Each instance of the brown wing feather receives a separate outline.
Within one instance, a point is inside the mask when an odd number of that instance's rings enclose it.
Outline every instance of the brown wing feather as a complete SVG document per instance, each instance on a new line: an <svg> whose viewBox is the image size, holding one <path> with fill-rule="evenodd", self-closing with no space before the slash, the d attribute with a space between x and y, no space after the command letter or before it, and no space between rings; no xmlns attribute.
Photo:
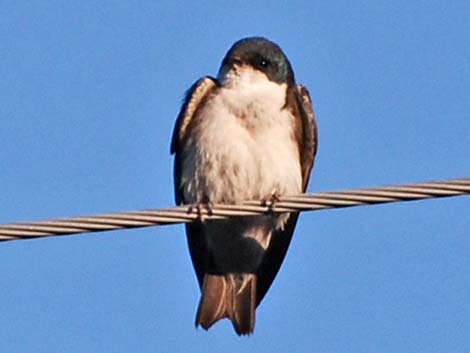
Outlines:
<svg viewBox="0 0 470 353"><path fill-rule="evenodd" d="M302 121L302 125L303 137L301 141L301 147L300 151L303 185L303 192L307 191L306 190L312 167L313 169L314 159L317 153L318 141L318 131L314 113L309 93L307 89L302 85L298 84L296 87L296 97Z"/></svg>
<svg viewBox="0 0 470 353"><path fill-rule="evenodd" d="M177 118L172 138L170 150L171 154L176 153L180 145L186 134L187 128L191 120L203 99L207 97L208 93L217 86L217 82L214 78L208 77L203 77L193 84L187 92L180 112Z"/></svg>
<svg viewBox="0 0 470 353"><path fill-rule="evenodd" d="M180 177L181 173L180 150L182 144L187 134L187 131L191 121L197 110L201 104L207 97L218 85L217 81L213 78L209 77L203 77L193 84L191 88L187 92L180 112L177 118L173 132L170 150L170 154L175 154L174 171L175 195L176 203L179 204L184 203L180 190Z"/></svg>
<svg viewBox="0 0 470 353"><path fill-rule="evenodd" d="M288 96L288 101L286 105L292 109L295 116L299 116L301 120L296 122L297 126L296 138L299 143L299 147L303 186L303 192L305 192L313 165L314 158L316 154L318 140L317 127L309 94L306 88L301 85L297 85ZM277 274L283 261L290 243L299 214L297 213L291 213L283 230L275 231L258 270L257 274L258 278L257 295L257 306L261 302Z"/></svg>
<svg viewBox="0 0 470 353"><path fill-rule="evenodd" d="M180 149L186 137L189 125L198 108L208 96L218 85L217 81L210 77L203 77L196 82L187 92L180 112L177 118L172 138L170 152L175 154L174 171L175 195L176 203L180 204L185 202L182 195L180 186L181 172L181 162ZM198 279L199 285L202 286L205 270L207 266L208 254L203 231L202 226L200 222L194 222L186 225L187 240L192 262Z"/></svg>

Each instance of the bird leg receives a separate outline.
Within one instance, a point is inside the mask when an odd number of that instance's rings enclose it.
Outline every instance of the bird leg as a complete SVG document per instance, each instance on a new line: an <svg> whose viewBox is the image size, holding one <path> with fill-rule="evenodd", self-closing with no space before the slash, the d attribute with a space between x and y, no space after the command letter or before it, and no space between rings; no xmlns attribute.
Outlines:
<svg viewBox="0 0 470 353"><path fill-rule="evenodd" d="M265 197L262 198L261 201L262 206L267 207L268 207L268 211L274 213L274 208L275 206L280 200L281 195L276 191L278 190L273 189L270 194Z"/></svg>
<svg viewBox="0 0 470 353"><path fill-rule="evenodd" d="M197 202L193 204L189 205L187 212L189 214L196 212L197 215L200 222L204 223L206 219L204 218L206 215L209 217L213 215L213 213L212 209L213 205L211 201L205 200L207 202ZM207 212L202 212L205 210Z"/></svg>

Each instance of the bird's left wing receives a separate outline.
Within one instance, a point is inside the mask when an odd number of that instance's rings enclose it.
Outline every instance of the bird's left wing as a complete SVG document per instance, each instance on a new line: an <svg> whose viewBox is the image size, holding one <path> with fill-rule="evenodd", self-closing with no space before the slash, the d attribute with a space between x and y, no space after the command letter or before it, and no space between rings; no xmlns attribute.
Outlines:
<svg viewBox="0 0 470 353"><path fill-rule="evenodd" d="M318 131L310 96L308 90L303 85L297 84L296 87L296 97L300 113L303 136L301 143L300 150L301 163L303 187L303 192L305 192L314 162L318 146Z"/></svg>
<svg viewBox="0 0 470 353"><path fill-rule="evenodd" d="M311 101L308 90L302 85L297 84L289 97L296 104L288 105L293 107L293 115L299 118L296 122L297 126L297 134L296 138L299 143L299 150L302 175L302 192L306 191L307 186L317 149L318 139L317 127ZM291 213L283 229L274 231L269 245L258 270L257 305L259 304L268 290L278 272L286 254L290 243L299 214L297 213Z"/></svg>

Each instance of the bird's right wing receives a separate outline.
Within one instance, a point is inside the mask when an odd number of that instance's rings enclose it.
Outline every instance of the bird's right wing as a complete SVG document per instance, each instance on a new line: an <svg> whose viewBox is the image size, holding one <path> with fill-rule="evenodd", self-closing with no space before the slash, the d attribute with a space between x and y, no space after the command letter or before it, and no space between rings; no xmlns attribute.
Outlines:
<svg viewBox="0 0 470 353"><path fill-rule="evenodd" d="M195 82L186 93L184 101L176 122L173 132L170 151L172 154L176 153L181 146L181 144L185 136L190 122L196 111L205 97L217 86L217 82L214 78L208 77L204 77Z"/></svg>
<svg viewBox="0 0 470 353"><path fill-rule="evenodd" d="M174 171L175 193L175 197L177 204L184 203L180 190L181 162L181 149L187 136L188 128L190 125L192 119L203 102L208 96L218 85L217 81L213 78L209 77L203 77L193 84L191 88L187 92L180 112L177 118L173 133L170 150L170 154L175 154Z"/></svg>
<svg viewBox="0 0 470 353"><path fill-rule="evenodd" d="M177 118L172 138L170 152L175 155L174 168L174 180L175 198L177 204L185 203L181 189L182 157L182 148L187 137L191 122L200 107L211 93L218 87L217 81L210 77L203 77L196 82L187 92L180 112ZM199 222L193 222L185 225L186 227L187 239L192 262L196 273L199 285L202 287L204 276L207 269L209 256L204 233L203 225Z"/></svg>

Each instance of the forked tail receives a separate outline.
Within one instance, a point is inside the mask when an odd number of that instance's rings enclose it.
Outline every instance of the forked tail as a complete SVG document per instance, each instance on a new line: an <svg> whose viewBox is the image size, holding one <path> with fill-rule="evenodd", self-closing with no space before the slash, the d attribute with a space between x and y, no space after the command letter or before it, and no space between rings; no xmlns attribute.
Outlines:
<svg viewBox="0 0 470 353"><path fill-rule="evenodd" d="M234 328L238 335L244 335L252 333L255 325L256 289L256 274L235 274L219 275L205 274L201 296L196 317L196 326L201 325L206 331L219 320L226 317L230 319Z"/></svg>

